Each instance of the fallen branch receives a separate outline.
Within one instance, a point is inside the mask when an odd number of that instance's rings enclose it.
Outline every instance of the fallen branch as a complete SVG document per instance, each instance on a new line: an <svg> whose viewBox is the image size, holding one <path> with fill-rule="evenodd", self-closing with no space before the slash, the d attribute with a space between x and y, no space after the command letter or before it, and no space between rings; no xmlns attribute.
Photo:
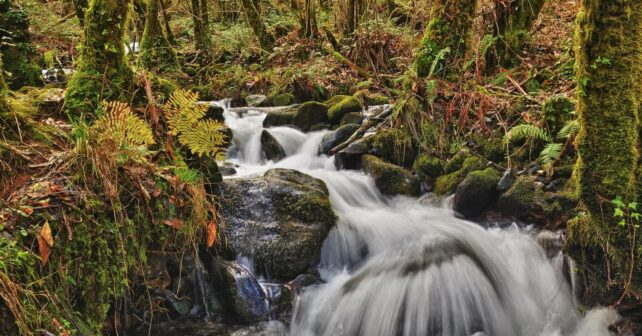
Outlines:
<svg viewBox="0 0 642 336"><path fill-rule="evenodd" d="M393 106L387 106L382 112L377 115L366 120L364 123L349 139L333 148L330 152L330 155L333 155L345 148L360 138L366 133L368 129L375 126L385 120L388 116L392 114Z"/></svg>

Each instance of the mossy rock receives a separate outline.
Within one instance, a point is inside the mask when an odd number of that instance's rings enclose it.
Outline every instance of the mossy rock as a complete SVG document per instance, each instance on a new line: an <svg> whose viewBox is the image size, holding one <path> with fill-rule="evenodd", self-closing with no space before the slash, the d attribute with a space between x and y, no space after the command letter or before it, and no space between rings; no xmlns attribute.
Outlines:
<svg viewBox="0 0 642 336"><path fill-rule="evenodd" d="M472 172L458 185L453 202L453 210L467 218L472 218L479 215L490 205L494 202L497 196L497 191L496 187L501 178L500 173L490 167L483 170L477 170Z"/></svg>
<svg viewBox="0 0 642 336"><path fill-rule="evenodd" d="M339 169L360 169L361 167L362 159L361 161L362 156L371 152L372 142L373 136L367 136L356 141L352 143L346 148L336 153L334 161L335 165Z"/></svg>
<svg viewBox="0 0 642 336"><path fill-rule="evenodd" d="M387 104L389 103L389 99L385 96L376 93L372 93L367 90L361 90L356 92L355 92L354 96L363 102L367 106L375 106Z"/></svg>
<svg viewBox="0 0 642 336"><path fill-rule="evenodd" d="M435 182L433 192L438 195L448 195L454 193L459 184L465 179L467 175L473 171L483 169L486 167L486 162L478 157L472 156L464 160L459 169L451 173L438 177Z"/></svg>
<svg viewBox="0 0 642 336"><path fill-rule="evenodd" d="M213 88L209 86L205 86L204 85L200 86L195 86L190 89L192 91L198 93L199 97L199 100L204 101L211 101L216 99L216 96Z"/></svg>
<svg viewBox="0 0 642 336"><path fill-rule="evenodd" d="M364 155L361 159L364 172L373 178L375 184L384 195L393 196L397 195L418 196L420 193L420 183L418 178L414 176L408 171L400 167L384 161L372 155Z"/></svg>
<svg viewBox="0 0 642 336"><path fill-rule="evenodd" d="M339 123L342 117L348 113L355 112L361 112L363 109L363 107L357 98L350 96L346 98L335 104L330 107L327 113L327 117L332 123L337 124Z"/></svg>
<svg viewBox="0 0 642 336"><path fill-rule="evenodd" d="M337 104L350 97L349 95L336 95L325 101L324 100L324 104L330 107L335 106L333 105Z"/></svg>
<svg viewBox="0 0 642 336"><path fill-rule="evenodd" d="M363 121L364 118L361 112L352 112L346 114L342 117L340 122L340 126L351 125L361 125Z"/></svg>
<svg viewBox="0 0 642 336"><path fill-rule="evenodd" d="M286 154L283 148L279 143L267 130L263 130L260 138L262 151L264 156L266 160L270 160L275 162L285 158Z"/></svg>
<svg viewBox="0 0 642 336"><path fill-rule="evenodd" d="M295 100L295 96L290 93L283 93L275 96L270 99L273 106L286 106L294 104Z"/></svg>
<svg viewBox="0 0 642 336"><path fill-rule="evenodd" d="M328 123L327 112L328 114L328 108L325 104L313 101L307 102L301 105L294 116L292 123L298 127L302 130L308 132L314 125Z"/></svg>
<svg viewBox="0 0 642 336"><path fill-rule="evenodd" d="M373 148L373 153L377 156L387 161L401 166L408 167L414 162L417 154L417 150L411 136L402 130L395 128L390 128L378 132L373 138L372 144Z"/></svg>
<svg viewBox="0 0 642 336"><path fill-rule="evenodd" d="M356 131L360 127L357 125L346 125L324 135L319 146L319 154L329 154L333 148L349 139Z"/></svg>
<svg viewBox="0 0 642 336"><path fill-rule="evenodd" d="M265 118L263 122L263 126L266 127L277 126L292 125L295 116L297 112L296 108L292 109L288 109L286 110L269 112Z"/></svg>
<svg viewBox="0 0 642 336"><path fill-rule="evenodd" d="M478 146L477 150L481 155L483 157L493 162L498 163L505 161L506 152L506 148L500 136L493 134L487 134L475 133L471 136L471 140Z"/></svg>
<svg viewBox="0 0 642 336"><path fill-rule="evenodd" d="M428 185L432 185L435 181L436 178L444 174L444 160L427 154L423 154L418 156L415 160L413 164L413 169L415 173L422 181Z"/></svg>
<svg viewBox="0 0 642 336"><path fill-rule="evenodd" d="M465 149L458 151L453 157L452 157L448 160L444 166L444 172L447 174L453 173L461 168L464 162L467 158L471 157L471 155L469 151Z"/></svg>

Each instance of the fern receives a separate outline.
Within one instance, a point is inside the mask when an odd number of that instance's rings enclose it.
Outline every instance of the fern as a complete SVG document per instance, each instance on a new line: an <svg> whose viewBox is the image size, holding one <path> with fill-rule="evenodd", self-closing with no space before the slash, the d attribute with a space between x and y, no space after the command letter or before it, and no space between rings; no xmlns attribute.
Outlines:
<svg viewBox="0 0 642 336"><path fill-rule="evenodd" d="M524 139L529 140L541 140L545 142L551 142L551 137L547 132L540 128L534 125L530 124L524 124L513 127L504 135L504 141L507 145L515 141Z"/></svg>
<svg viewBox="0 0 642 336"><path fill-rule="evenodd" d="M91 128L91 132L94 139L100 146L108 143L114 145L117 152L112 154L120 156L120 161L127 161L128 159L137 160L143 159L148 153L147 147L155 143L153 133L150 127L145 120L135 115L131 109L127 104L120 102L103 102L102 106L104 113L94 124Z"/></svg>
<svg viewBox="0 0 642 336"><path fill-rule="evenodd" d="M451 52L450 48L446 47L446 48L440 50L435 56L431 65L431 67L429 73L428 78L432 77L440 61L441 62L445 57L445 56Z"/></svg>
<svg viewBox="0 0 642 336"><path fill-rule="evenodd" d="M574 119L575 120L568 121L558 133L557 138L563 139L567 139L572 137L574 136L579 132L580 128L580 124L578 120Z"/></svg>
<svg viewBox="0 0 642 336"><path fill-rule="evenodd" d="M544 164L549 164L553 162L559 158L561 154L563 148L563 144L559 143L550 143L542 150L539 157L540 161Z"/></svg>
<svg viewBox="0 0 642 336"><path fill-rule="evenodd" d="M207 105L202 104L198 104L198 94L189 91L181 90L176 90L170 95L169 99L164 108L165 115L169 126L169 134L177 137L180 144L186 147L194 154L201 156L203 155L220 159L225 155L226 136L223 132L225 126L220 122L213 120L203 120L207 111Z"/></svg>

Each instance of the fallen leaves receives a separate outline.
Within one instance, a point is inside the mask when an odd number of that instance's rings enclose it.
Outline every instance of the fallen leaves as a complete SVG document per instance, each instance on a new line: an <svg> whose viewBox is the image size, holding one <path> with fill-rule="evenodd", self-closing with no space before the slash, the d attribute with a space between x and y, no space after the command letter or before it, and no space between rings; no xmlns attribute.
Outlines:
<svg viewBox="0 0 642 336"><path fill-rule="evenodd" d="M167 225L174 229L178 230L179 229L184 225L184 221L177 219L173 218L175 219L167 219L163 221L163 224Z"/></svg>
<svg viewBox="0 0 642 336"><path fill-rule="evenodd" d="M47 220L41 229L38 234L37 239L39 247L39 251L41 259L42 266L45 266L47 263L52 249L54 245L54 241L52 235L51 229Z"/></svg>
<svg viewBox="0 0 642 336"><path fill-rule="evenodd" d="M216 222L217 221L211 221L207 226L207 247L209 248L213 246L216 240L217 227Z"/></svg>

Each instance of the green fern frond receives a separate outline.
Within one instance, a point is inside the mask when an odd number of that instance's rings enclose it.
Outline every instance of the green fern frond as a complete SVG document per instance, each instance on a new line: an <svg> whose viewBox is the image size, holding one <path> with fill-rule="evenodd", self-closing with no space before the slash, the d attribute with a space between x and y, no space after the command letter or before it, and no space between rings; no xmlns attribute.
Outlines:
<svg viewBox="0 0 642 336"><path fill-rule="evenodd" d="M226 136L223 132L225 125L215 120L202 120L208 109L207 105L202 104L198 104L198 94L183 90L177 90L171 94L169 99L164 108L165 113L169 127L169 133L177 137L180 144L186 147L194 154L201 156L205 155L219 159L225 154Z"/></svg>
<svg viewBox="0 0 642 336"><path fill-rule="evenodd" d="M563 148L563 144L559 143L551 143L546 146L541 152L539 157L540 161L544 164L548 164L553 162L559 158L561 154Z"/></svg>
<svg viewBox="0 0 642 336"><path fill-rule="evenodd" d="M451 52L450 48L446 47L446 48L440 50L435 56L431 65L428 77L431 78L434 73L440 61L441 62L445 57L445 56Z"/></svg>
<svg viewBox="0 0 642 336"><path fill-rule="evenodd" d="M510 129L504 136L504 141L507 145L515 141L524 139L529 140L541 140L547 142L551 142L551 137L547 132L540 128L534 125L530 124L521 124L523 125L518 125Z"/></svg>
<svg viewBox="0 0 642 336"><path fill-rule="evenodd" d="M570 138L574 136L579 132L580 128L580 124L578 120L574 119L567 122L563 127L557 134L557 138L564 139Z"/></svg>

